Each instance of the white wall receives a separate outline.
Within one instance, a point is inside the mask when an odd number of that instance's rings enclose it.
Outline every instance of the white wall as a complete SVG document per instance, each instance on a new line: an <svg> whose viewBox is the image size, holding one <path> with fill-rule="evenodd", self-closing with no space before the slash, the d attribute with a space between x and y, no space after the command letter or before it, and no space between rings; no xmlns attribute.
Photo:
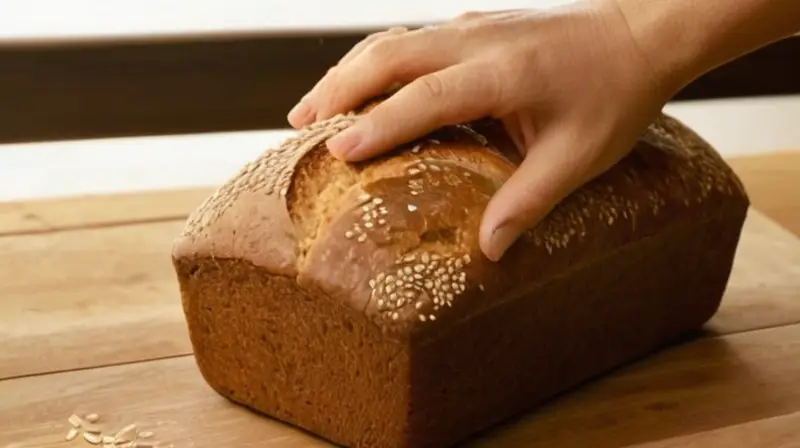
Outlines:
<svg viewBox="0 0 800 448"><path fill-rule="evenodd" d="M359 28L400 24L412 25L449 19L465 11L507 9L530 7L548 7L566 3L568 0L404 0L399 2L367 0L99 0L0 0L0 39L59 38L77 36L99 37L103 36L224 32L259 30L297 30L327 28Z"/></svg>

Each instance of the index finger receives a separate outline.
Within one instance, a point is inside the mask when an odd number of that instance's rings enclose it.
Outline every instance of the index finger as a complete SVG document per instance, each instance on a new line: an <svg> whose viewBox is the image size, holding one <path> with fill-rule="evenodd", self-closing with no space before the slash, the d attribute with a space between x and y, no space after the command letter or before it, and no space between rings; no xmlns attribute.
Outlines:
<svg viewBox="0 0 800 448"><path fill-rule="evenodd" d="M502 93L494 67L487 64L465 63L447 67L443 70L422 76L402 88L392 96L361 117L349 128L328 141L327 145L333 156L350 161L358 161L373 157L393 149L399 145L415 139L443 126L457 124L491 115L500 108Z"/></svg>

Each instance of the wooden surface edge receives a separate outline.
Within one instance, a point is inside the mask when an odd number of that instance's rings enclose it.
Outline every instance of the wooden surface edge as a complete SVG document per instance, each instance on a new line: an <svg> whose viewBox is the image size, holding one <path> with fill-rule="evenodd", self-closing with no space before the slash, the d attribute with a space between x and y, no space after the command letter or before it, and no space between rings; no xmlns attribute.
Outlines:
<svg viewBox="0 0 800 448"><path fill-rule="evenodd" d="M800 390L795 387L800 365L792 360L800 355L800 324L691 341L659 351L573 388L561 396L531 410L516 419L508 420L475 437L464 446L483 447L558 446L562 448L584 448L590 439L594 448L608 448L650 443L646 448L730 446L701 443L728 440L745 441L760 434L751 427L759 424L764 435L794 434L796 430L785 425L794 422L800 409ZM271 443L309 448L332 446L295 428L236 406L216 394L204 381L192 355L173 358L0 381L0 395L10 399L0 402L0 440L11 440L15 448L49 447L62 442L68 428L66 420L70 414L99 413L109 431L135 421L146 430L154 429L159 440L176 443L175 447L260 446ZM763 445L736 445L772 448L796 446L776 443Z"/></svg>
<svg viewBox="0 0 800 448"><path fill-rule="evenodd" d="M753 206L795 235L800 237L800 200L797 195L800 190L800 150L777 151L766 155L747 155L731 158L727 161L741 179L747 191Z"/></svg>
<svg viewBox="0 0 800 448"><path fill-rule="evenodd" d="M181 304L180 290L171 261L170 248L183 226L179 220L25 235L0 238L0 253L16 262L0 272L0 286L6 300L0 300L0 379L174 356L192 352ZM800 240L756 210L750 209L721 306L705 327L705 336L729 334L800 323Z"/></svg>
<svg viewBox="0 0 800 448"><path fill-rule="evenodd" d="M92 195L11 202L0 202L0 237L86 228L123 225L174 220L183 220L209 196L216 190L212 187L198 188L156 190L105 195Z"/></svg>
<svg viewBox="0 0 800 448"><path fill-rule="evenodd" d="M677 437L670 439L637 445L629 448L730 448L734 447L761 448L795 448L800 447L800 411L787 414L780 415L716 429Z"/></svg>
<svg viewBox="0 0 800 448"><path fill-rule="evenodd" d="M4 236L65 230L87 227L93 227L145 222L184 219L206 199L217 187L210 187L156 190L115 194L42 199L26 201L0 202L0 237ZM800 150L785 150L763 155L751 155L731 157L727 161L742 180L751 198L752 206L800 237L800 203L795 196L800 188Z"/></svg>

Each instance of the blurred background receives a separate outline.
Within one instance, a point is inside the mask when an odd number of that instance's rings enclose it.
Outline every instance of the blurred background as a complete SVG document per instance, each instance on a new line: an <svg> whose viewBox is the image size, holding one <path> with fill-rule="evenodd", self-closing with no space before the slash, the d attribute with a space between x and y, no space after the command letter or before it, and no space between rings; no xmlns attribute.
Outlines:
<svg viewBox="0 0 800 448"><path fill-rule="evenodd" d="M369 33L396 25L415 27L446 20L465 11L556 6L564 0L409 0L394 2L295 0L194 0L2 0L0 8L0 200L214 185L221 182L243 163L287 136L286 112L340 56ZM767 47L709 73L678 94L667 110L685 120L727 155L800 147L800 36Z"/></svg>

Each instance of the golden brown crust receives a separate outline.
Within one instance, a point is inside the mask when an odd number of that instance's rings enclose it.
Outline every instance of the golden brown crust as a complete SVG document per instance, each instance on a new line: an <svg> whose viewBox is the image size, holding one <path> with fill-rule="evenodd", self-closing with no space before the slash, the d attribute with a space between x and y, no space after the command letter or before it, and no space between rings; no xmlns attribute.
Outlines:
<svg viewBox="0 0 800 448"><path fill-rule="evenodd" d="M245 168L193 214L175 246L173 257L200 256L248 260L275 273L296 278L301 287L323 291L331 298L362 312L389 334L420 336L440 331L510 299L527 294L541 284L648 236L665 231L679 221L706 219L729 204L740 206L747 203L747 196L737 177L705 141L671 117L661 116L652 124L631 153L613 168L565 199L538 226L526 233L499 263L492 263L479 252L477 236L481 214L489 199L519 163L519 156L494 121L484 121L445 128L396 150L393 154L364 163L348 165L335 159L324 149L324 141L352 123L352 114L315 125L275 151L269 151Z"/></svg>
<svg viewBox="0 0 800 448"><path fill-rule="evenodd" d="M211 196L189 217L183 233L177 240L173 248L173 256L177 258L188 256L206 256L220 258L240 258L249 260L259 266L267 267L280 274L292 276L296 275L296 233L287 210L286 198L296 164L308 152L316 148L328 138L352 124L354 114L337 116L325 122L310 126L284 142L279 148L266 151L254 161L247 164Z"/></svg>

